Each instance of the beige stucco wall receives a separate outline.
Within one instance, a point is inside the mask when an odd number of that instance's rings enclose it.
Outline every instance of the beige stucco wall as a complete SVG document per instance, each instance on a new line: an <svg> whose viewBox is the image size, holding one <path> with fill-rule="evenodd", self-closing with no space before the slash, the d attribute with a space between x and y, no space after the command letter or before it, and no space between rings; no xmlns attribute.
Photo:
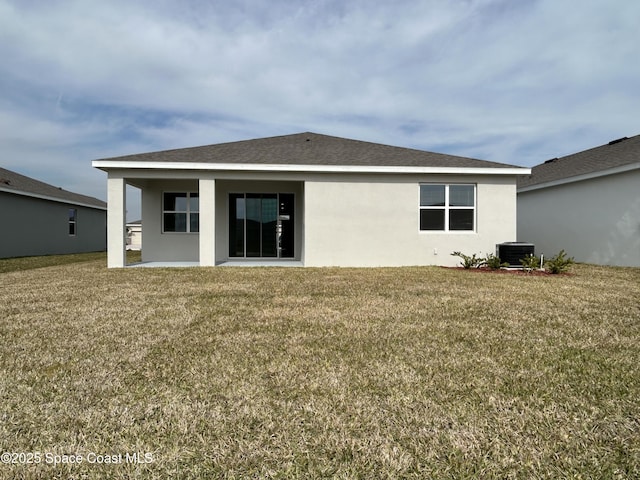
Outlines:
<svg viewBox="0 0 640 480"><path fill-rule="evenodd" d="M305 182L305 239L304 266L381 266L436 265L453 266L459 264L459 259L450 255L455 250L468 254L494 253L496 243L516 240L515 177L483 176L395 176L344 176L318 176ZM475 232L420 232L419 227L419 184L428 182L445 183L477 183L477 228Z"/></svg>
<svg viewBox="0 0 640 480"><path fill-rule="evenodd" d="M195 262L199 261L199 233L162 233L162 194L166 191L180 191L199 192L199 180L166 180L147 180L141 194L142 206L142 215L144 230L144 234L142 238L142 261L184 261Z"/></svg>
<svg viewBox="0 0 640 480"><path fill-rule="evenodd" d="M295 193L295 258L307 266L355 266L458 265L459 259L449 254L457 250L466 254L494 252L496 243L516 240L516 196L514 176L490 175L467 176L457 175L340 174L228 172L139 172L129 182L142 189L142 213L144 229L142 244L143 261L201 261L200 249L206 253L207 266L213 257L209 248L215 248L215 263L228 260L228 194L234 192ZM419 227L419 184L428 182L443 183L473 183L477 184L476 232L420 232ZM162 192L167 191L199 191L200 185L207 185L208 196L215 198L215 224L207 226L207 239L202 234L203 218L200 234L162 233ZM201 198L200 213L206 211ZM161 175L175 178L157 178Z"/></svg>
<svg viewBox="0 0 640 480"><path fill-rule="evenodd" d="M621 266L640 266L640 170L631 171L518 194L518 240L534 242L537 253L544 253L546 257L556 254L562 249L579 262Z"/></svg>

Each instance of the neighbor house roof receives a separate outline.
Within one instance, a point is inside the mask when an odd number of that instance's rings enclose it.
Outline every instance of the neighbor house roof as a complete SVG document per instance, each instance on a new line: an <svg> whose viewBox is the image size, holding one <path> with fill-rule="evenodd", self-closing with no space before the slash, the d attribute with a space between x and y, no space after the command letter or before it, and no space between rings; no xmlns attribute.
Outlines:
<svg viewBox="0 0 640 480"><path fill-rule="evenodd" d="M102 209L106 209L107 203L96 198L75 193L68 191L3 168L0 168L0 192L5 192L65 203Z"/></svg>
<svg viewBox="0 0 640 480"><path fill-rule="evenodd" d="M526 174L530 170L505 164L457 156L399 147L306 132L297 134L178 149L131 155L94 161L93 166L100 168L166 168L213 169L270 170L325 171L392 171L421 168L441 169L495 169L496 173L507 173L504 168L511 173Z"/></svg>
<svg viewBox="0 0 640 480"><path fill-rule="evenodd" d="M629 138L625 137L612 141L607 144L563 157L550 159L539 165L533 167L529 176L522 176L517 179L518 190L534 189L616 173L640 168L640 135Z"/></svg>

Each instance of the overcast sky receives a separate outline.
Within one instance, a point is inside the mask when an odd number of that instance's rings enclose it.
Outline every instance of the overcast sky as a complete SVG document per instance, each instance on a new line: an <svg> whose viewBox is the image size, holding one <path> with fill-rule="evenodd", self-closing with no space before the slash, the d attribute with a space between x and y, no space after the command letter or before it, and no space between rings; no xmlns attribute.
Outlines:
<svg viewBox="0 0 640 480"><path fill-rule="evenodd" d="M351 0L0 0L0 166L67 189L106 200L106 174L91 167L91 159L307 131L527 166L640 133L640 0Z"/></svg>

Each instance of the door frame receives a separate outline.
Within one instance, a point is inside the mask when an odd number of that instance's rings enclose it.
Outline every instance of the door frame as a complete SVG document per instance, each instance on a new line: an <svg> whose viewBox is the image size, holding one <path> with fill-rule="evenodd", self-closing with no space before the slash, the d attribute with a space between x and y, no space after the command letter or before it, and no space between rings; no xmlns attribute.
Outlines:
<svg viewBox="0 0 640 480"><path fill-rule="evenodd" d="M227 235L228 243L228 259L272 260L291 260L295 258L295 215L296 193L292 192L273 192L229 191L227 194L227 215L228 219L227 223L228 227ZM276 204L276 216L275 237L274 241L276 246L275 256L264 256L262 227L264 223L260 219L260 232L258 235L260 242L260 256L247 256L247 225L246 202L249 196L257 196L261 201L266 196L271 198L275 195ZM243 255L232 255L233 244L232 241L232 236L234 229L237 233L237 225L232 223L235 207L232 203L238 198L242 198L245 200L242 233L242 243ZM286 256L282 256L283 248L283 235L285 234L291 238L287 238L287 244L291 245L292 251ZM281 196L285 195L290 196L288 213L283 215ZM289 228L284 229L283 222L288 222ZM260 209L262 215L262 201Z"/></svg>

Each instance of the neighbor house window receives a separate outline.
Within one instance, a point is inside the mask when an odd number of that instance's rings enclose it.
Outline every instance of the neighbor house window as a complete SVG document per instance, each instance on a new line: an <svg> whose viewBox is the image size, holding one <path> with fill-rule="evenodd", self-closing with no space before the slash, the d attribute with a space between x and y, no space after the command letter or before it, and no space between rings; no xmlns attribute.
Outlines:
<svg viewBox="0 0 640 480"><path fill-rule="evenodd" d="M471 184L420 184L420 231L475 231L475 185Z"/></svg>
<svg viewBox="0 0 640 480"><path fill-rule="evenodd" d="M73 208L69 208L68 211L68 232L70 236L75 236L76 234L77 220L77 209Z"/></svg>
<svg viewBox="0 0 640 480"><path fill-rule="evenodd" d="M199 194L190 192L165 192L163 195L163 232L177 232L190 233L199 232Z"/></svg>

